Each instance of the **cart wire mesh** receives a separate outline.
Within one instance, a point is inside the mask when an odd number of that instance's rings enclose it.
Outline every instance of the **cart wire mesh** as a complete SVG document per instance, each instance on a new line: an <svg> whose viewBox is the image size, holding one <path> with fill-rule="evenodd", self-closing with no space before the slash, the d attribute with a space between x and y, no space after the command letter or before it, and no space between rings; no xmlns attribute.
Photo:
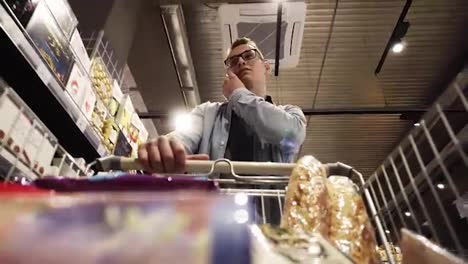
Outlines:
<svg viewBox="0 0 468 264"><path fill-rule="evenodd" d="M380 218L385 231L383 235L389 241L397 245L401 238L400 228L406 228L422 235L459 256L466 259L467 255L468 239L466 235L468 228L468 213L467 209L468 199L468 159L467 155L468 143L468 103L467 99L468 71L466 67L455 79L422 118L401 142L366 181L364 187L369 190L377 209L373 216Z"/></svg>

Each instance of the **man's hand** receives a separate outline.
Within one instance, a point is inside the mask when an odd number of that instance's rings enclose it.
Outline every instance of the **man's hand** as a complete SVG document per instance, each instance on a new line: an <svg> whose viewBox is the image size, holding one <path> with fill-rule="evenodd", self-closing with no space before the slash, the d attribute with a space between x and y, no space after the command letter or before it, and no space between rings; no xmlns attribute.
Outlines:
<svg viewBox="0 0 468 264"><path fill-rule="evenodd" d="M145 170L149 172L170 173L184 173L185 171L186 160L207 160L209 159L208 155L203 154L193 155L187 155L181 142L175 138L169 138L165 136L161 136L156 139L140 145L138 151L138 158Z"/></svg>
<svg viewBox="0 0 468 264"><path fill-rule="evenodd" d="M234 91L235 89L245 87L244 83L239 79L237 75L232 72L232 71L228 69L224 80L223 89L223 95L228 99Z"/></svg>

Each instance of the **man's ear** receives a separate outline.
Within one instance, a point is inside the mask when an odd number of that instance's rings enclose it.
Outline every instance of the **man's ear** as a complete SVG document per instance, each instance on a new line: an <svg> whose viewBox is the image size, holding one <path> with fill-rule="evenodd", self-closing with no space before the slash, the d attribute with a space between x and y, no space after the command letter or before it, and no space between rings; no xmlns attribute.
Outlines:
<svg viewBox="0 0 468 264"><path fill-rule="evenodd" d="M265 71L265 75L267 76L271 75L271 65L266 61L264 61Z"/></svg>

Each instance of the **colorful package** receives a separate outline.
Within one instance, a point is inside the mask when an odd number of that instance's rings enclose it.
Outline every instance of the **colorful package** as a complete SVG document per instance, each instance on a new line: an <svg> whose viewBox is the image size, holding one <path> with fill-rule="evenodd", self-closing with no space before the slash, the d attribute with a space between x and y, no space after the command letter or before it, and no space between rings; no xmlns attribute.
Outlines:
<svg viewBox="0 0 468 264"><path fill-rule="evenodd" d="M238 215L248 215L246 207L235 204L232 198L196 192L176 192L178 193L140 194L94 194L50 197L33 199L26 197L13 196L3 200L4 207L0 213L0 263L178 263L250 263L250 242L246 218Z"/></svg>

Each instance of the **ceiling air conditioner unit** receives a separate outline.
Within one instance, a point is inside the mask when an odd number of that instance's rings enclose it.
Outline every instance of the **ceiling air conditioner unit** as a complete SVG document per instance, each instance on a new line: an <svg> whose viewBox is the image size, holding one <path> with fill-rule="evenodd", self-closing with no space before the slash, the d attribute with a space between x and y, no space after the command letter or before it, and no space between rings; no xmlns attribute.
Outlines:
<svg viewBox="0 0 468 264"><path fill-rule="evenodd" d="M277 3L257 3L255 4L224 4L219 7L219 15L221 22L223 38L223 46L224 50L228 50L234 40L241 37L248 37L255 41L269 63L274 64L275 60L277 17ZM280 68L292 68L298 65L303 36L306 8L306 4L299 2L288 2L282 4L282 17L281 34L280 57Z"/></svg>

